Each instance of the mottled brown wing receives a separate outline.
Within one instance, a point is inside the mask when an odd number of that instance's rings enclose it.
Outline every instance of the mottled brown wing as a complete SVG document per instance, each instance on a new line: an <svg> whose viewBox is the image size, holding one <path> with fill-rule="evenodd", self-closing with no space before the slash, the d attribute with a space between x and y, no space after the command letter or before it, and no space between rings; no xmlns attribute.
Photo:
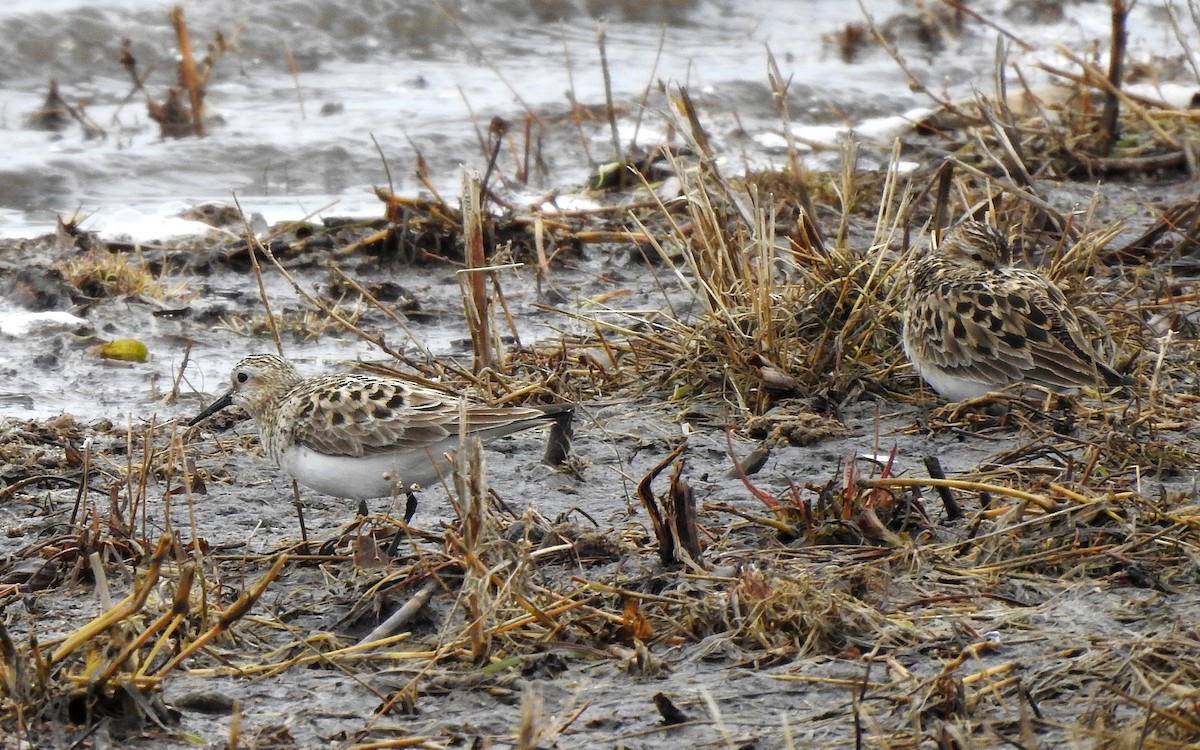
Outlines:
<svg viewBox="0 0 1200 750"><path fill-rule="evenodd" d="M905 347L919 352L919 366L939 370L948 375L995 386L1022 380L1059 389L1097 383L1097 376L1111 386L1128 381L1099 360L1061 290L1035 272L983 262L966 254L968 248L960 248L960 263L935 255L926 255L913 263L905 320Z"/></svg>
<svg viewBox="0 0 1200 750"><path fill-rule="evenodd" d="M1097 375L1103 375L1103 380L1108 381L1108 368L1099 362L1091 344L1083 334L1081 325L1061 290L1035 273L1021 269L1006 269L1004 286L1013 292L1009 297L1014 323L1023 332L1032 364L1025 374L1025 379L1033 383L1059 388L1097 384Z"/></svg>
<svg viewBox="0 0 1200 750"><path fill-rule="evenodd" d="M307 380L285 398L294 419L293 440L312 449L329 455L358 456L383 450L420 449L448 436L457 429L458 399L428 391L415 389L402 381L365 375L335 375Z"/></svg>
<svg viewBox="0 0 1200 750"><path fill-rule="evenodd" d="M288 397L297 404L293 439L314 450L331 455L359 456L386 451L421 450L458 435L460 419L465 415L467 433L477 435L486 440L549 421L553 418L545 409L529 407L491 407L468 403L463 411L460 397L416 387L404 381L367 375L341 375L309 380Z"/></svg>
<svg viewBox="0 0 1200 750"><path fill-rule="evenodd" d="M923 342L922 352L929 363L953 375L986 383L1000 383L1020 379L1021 373L1033 365L1027 350L1009 345L1015 338L1016 322L1005 316L995 303L995 297L966 286L961 288L939 290L917 302L910 317L914 328L912 336Z"/></svg>

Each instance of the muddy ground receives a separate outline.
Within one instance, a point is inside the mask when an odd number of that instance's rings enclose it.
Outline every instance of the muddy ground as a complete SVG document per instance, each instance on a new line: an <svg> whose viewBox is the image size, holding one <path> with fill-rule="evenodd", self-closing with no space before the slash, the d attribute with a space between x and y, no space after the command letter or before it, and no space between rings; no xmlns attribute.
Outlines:
<svg viewBox="0 0 1200 750"><path fill-rule="evenodd" d="M528 254L495 257L502 296L517 324L501 374L475 382L475 396L494 398L533 384L528 400L579 400L572 465L564 471L541 464L544 434L511 436L485 450L487 521L472 531L464 486L424 488L411 527L402 526L403 500L370 502L365 518L351 504L302 490L303 533L288 481L260 455L253 423L232 414L187 431L182 423L222 390L229 366L245 353L275 349L262 298L277 316L283 348L309 375L371 358L466 388L454 369L424 358L417 341L471 369L455 258L409 257L384 241L346 252L377 227L285 229L271 246L282 267L262 256L263 293L243 242L225 236L154 246L105 245L73 230L0 248L12 307L71 311L88 322L6 337L4 382L17 415L3 421L0 564L6 674L2 747L656 747L1133 747L1141 737L1170 748L1200 741L1194 710L1199 689L1195 379L1192 374L1187 242L1155 256L1181 269L1170 286L1105 297L1113 272L1071 282L1100 304L1137 387L1125 394L1020 395L965 411L945 406L917 383L895 342L894 296L878 300L881 365L792 374L799 383L763 409L717 376L683 390L671 371L697 365L623 345L668 320L699 323L705 314L694 276L633 242L566 243L540 282ZM1091 205L1087 226L1121 226L1110 246L1130 242L1195 191L1191 178L1180 172L1119 182L1043 182L1045 200L1065 213ZM696 506L700 553L668 564L636 486L687 437L686 449L649 487L659 501L686 481ZM983 483L953 492L961 517L929 487L880 495L859 480L927 478L926 456L937 456L948 477ZM342 652L432 581L431 599L389 645L357 654ZM146 362L105 361L94 347L122 337L147 344ZM89 622L139 587L147 597L107 627L86 631ZM730 471L770 434L777 438L762 467L745 480ZM1179 331L1161 359L1145 332L1170 314ZM854 214L846 246L866 253L874 218ZM159 582L143 582L154 546L167 533ZM223 628L180 665L170 660L218 623ZM189 564L197 578L167 624ZM1164 267L1126 273L1160 283ZM245 590L259 591L245 611L236 607ZM618 357L589 337L602 330ZM377 336L405 360L385 357ZM1172 294L1171 310L1148 302ZM333 320L334 308L362 333Z"/></svg>

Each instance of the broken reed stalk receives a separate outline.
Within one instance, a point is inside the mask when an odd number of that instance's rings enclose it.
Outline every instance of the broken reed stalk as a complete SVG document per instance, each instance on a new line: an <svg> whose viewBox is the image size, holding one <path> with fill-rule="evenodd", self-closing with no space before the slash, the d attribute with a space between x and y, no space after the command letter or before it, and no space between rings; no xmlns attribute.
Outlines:
<svg viewBox="0 0 1200 750"><path fill-rule="evenodd" d="M181 386L190 358L192 347L194 343L190 338L184 344L184 351L176 374L173 379L171 392L162 400L166 404L171 405L177 402Z"/></svg>
<svg viewBox="0 0 1200 750"><path fill-rule="evenodd" d="M127 496L132 497L133 493L134 461L135 451L132 424L132 413L127 415L126 436L126 441L125 479L124 483ZM132 529L133 518L131 515L129 523ZM116 515L114 507L112 515ZM113 496L115 506L115 493Z"/></svg>
<svg viewBox="0 0 1200 750"><path fill-rule="evenodd" d="M534 141L532 129L534 121L532 113L526 113L524 120L524 127L523 157L520 168L522 184L528 184L529 178L532 169L531 162L538 166L540 172L544 162L541 150L541 137L537 138L538 148L535 156L532 146Z"/></svg>
<svg viewBox="0 0 1200 750"><path fill-rule="evenodd" d="M465 414L466 402L462 401L460 405L460 447L455 453L455 467L452 475L460 512L462 543L467 550L476 551L482 539L486 537L486 526L490 519L487 510L487 490L484 480L482 445L478 437L468 436L465 431L467 422Z"/></svg>
<svg viewBox="0 0 1200 750"><path fill-rule="evenodd" d="M489 147L487 151L488 161L484 174L480 182L479 192L482 204L487 205L482 199L487 197L489 193L488 184L497 164L498 159L504 144L504 137L510 131L510 126L503 118L493 117L489 124L488 133Z"/></svg>
<svg viewBox="0 0 1200 750"><path fill-rule="evenodd" d="M1108 74L1107 78L1109 85L1104 94L1101 123L1100 151L1102 156L1110 156L1119 137L1119 125L1120 103L1116 93L1121 88L1123 63L1127 41L1126 23L1129 9L1125 0L1111 0L1111 18L1112 34Z"/></svg>
<svg viewBox="0 0 1200 750"><path fill-rule="evenodd" d="M394 183L389 163L381 146L373 133L371 133L370 137L378 155L387 180L389 196L394 196L395 192ZM385 216L391 224L397 223L397 217L386 216L391 207L385 202Z"/></svg>
<svg viewBox="0 0 1200 750"><path fill-rule="evenodd" d="M142 458L137 479L136 492L129 496L129 518L127 528L130 535L137 526L137 520L140 509L142 522L141 531L141 537L146 538L146 529L147 485L153 472L153 464L157 454L154 444L154 436L157 430L155 414L141 434L142 444Z"/></svg>
<svg viewBox="0 0 1200 750"><path fill-rule="evenodd" d="M671 477L667 496L668 514L671 519L680 550L698 567L701 563L703 551L699 539L699 533L697 521L695 496L683 473L685 461L679 460Z"/></svg>
<svg viewBox="0 0 1200 750"><path fill-rule="evenodd" d="M679 469L673 474L672 491L666 508L661 508L653 493L652 484L661 472L682 455L687 448L686 439L649 471L637 485L636 492L650 519L657 543L659 561L666 567L672 567L684 561L684 555L690 554L693 550L684 548L684 543L695 541L695 560L699 560L698 538L693 529L689 532L681 535L679 529L680 514L674 512L675 481L679 476ZM694 500L690 500L693 504L689 518L695 525ZM680 499L687 501L689 492L680 494ZM686 509L683 515L688 515Z"/></svg>
<svg viewBox="0 0 1200 750"><path fill-rule="evenodd" d="M70 520L70 526L74 528L80 517L80 512L85 511L84 504L91 473L91 453L93 441L91 435L83 441L83 451L82 474Z"/></svg>
<svg viewBox="0 0 1200 750"><path fill-rule="evenodd" d="M412 619L428 602L438 587L439 583L438 579L431 576L419 590L400 608L358 642L358 646L368 646L392 637Z"/></svg>
<svg viewBox="0 0 1200 750"><path fill-rule="evenodd" d="M519 718L516 745L517 750L536 750L542 746L539 742L540 736L539 725L542 724L543 702L540 691L534 684L530 683L526 687L521 696Z"/></svg>
<svg viewBox="0 0 1200 750"><path fill-rule="evenodd" d="M240 741L243 712L241 699L236 699L232 700L228 739L226 745L229 750L235 750L243 746Z"/></svg>
<svg viewBox="0 0 1200 750"><path fill-rule="evenodd" d="M173 429L171 439L172 454L178 457L179 464L183 467L183 480L182 484L187 510L192 543L191 555L193 564L202 572L205 568L205 558L204 545L200 544L201 539L196 516L196 494L203 494L207 492L202 480L195 475L194 467L191 463L184 442L184 435ZM203 628L208 626L209 611L208 606L208 588L202 584L199 588L199 626ZM175 465L173 459L169 465Z"/></svg>
<svg viewBox="0 0 1200 750"><path fill-rule="evenodd" d="M99 553L94 550L86 554L88 566L92 573L94 582L94 593L101 607L107 609L112 606L111 589Z"/></svg>
<svg viewBox="0 0 1200 750"><path fill-rule="evenodd" d="M772 51L767 47L768 82L771 88L777 113L780 119L787 149L787 164L794 176L803 178L804 168L797 155L795 135L793 131L787 101L787 95L792 79L791 75L784 81Z"/></svg>
<svg viewBox="0 0 1200 750"><path fill-rule="evenodd" d="M700 122L698 113L687 88L679 86L673 99L675 106L682 114L688 126L683 132L690 137L691 141L713 171L709 176L720 182L719 172L715 171L715 152Z"/></svg>
<svg viewBox="0 0 1200 750"><path fill-rule="evenodd" d="M473 346L473 371L476 375L486 369L495 369L496 360L493 345L489 311L490 307L486 288L487 276L480 269L486 268L483 216L481 208L481 184L478 174L464 172L461 199L461 208L464 245L466 285L467 289L463 296L464 311Z"/></svg>
<svg viewBox="0 0 1200 750"><path fill-rule="evenodd" d="M40 692L43 687L41 679L35 683L29 674L31 665L18 650L4 622L0 619L0 697L7 696L16 712L17 735L24 735L28 732L25 713L31 692Z"/></svg>
<svg viewBox="0 0 1200 750"><path fill-rule="evenodd" d="M513 342L514 348L518 350L523 348L518 327L509 307L499 278L498 271L506 268L523 267L518 265L507 264L496 266L487 266L487 278L490 280L495 299L508 325L508 330ZM498 345L503 337L497 332L493 332L492 339ZM496 357L499 362L504 356L497 345ZM482 273L482 269L476 269L476 273Z"/></svg>
<svg viewBox="0 0 1200 750"><path fill-rule="evenodd" d="M544 216L539 212L534 217L532 232L534 241L535 253L537 260L535 278L538 301L544 299L543 283L548 279L550 272L549 258L546 252L546 229Z"/></svg>
<svg viewBox="0 0 1200 750"><path fill-rule="evenodd" d="M465 401L461 403L460 446L456 452L453 476L460 521L458 539L453 539L451 534L446 535L451 543L457 542L463 557L464 576L460 603L465 609L466 637L473 658L478 662L485 659L490 650L493 634L487 624L497 619L500 593L509 590L509 584L499 581L498 568L491 568L491 561L486 561L487 552L498 535L494 520L488 512L488 494L484 473L482 443L478 437L466 435Z"/></svg>
<svg viewBox="0 0 1200 750"><path fill-rule="evenodd" d="M622 152L616 118L616 111L613 99L611 74L607 59L606 48L607 25L606 21L601 21L597 28L597 42L601 64L601 69L604 85L605 93L606 111L614 153L614 157L618 162L624 175L625 156Z"/></svg>
<svg viewBox="0 0 1200 750"><path fill-rule="evenodd" d="M185 20L182 5L172 8L171 19L177 38L180 55L179 70L181 83L188 92L191 108L192 129L195 135L202 138L205 134L203 119L203 89L198 77L189 34Z"/></svg>
<svg viewBox="0 0 1200 750"><path fill-rule="evenodd" d="M962 517L963 513L950 487L941 484L933 486L946 509L946 519L951 522ZM940 480L947 479L940 461L938 457L933 455L927 455L922 458L931 479Z"/></svg>

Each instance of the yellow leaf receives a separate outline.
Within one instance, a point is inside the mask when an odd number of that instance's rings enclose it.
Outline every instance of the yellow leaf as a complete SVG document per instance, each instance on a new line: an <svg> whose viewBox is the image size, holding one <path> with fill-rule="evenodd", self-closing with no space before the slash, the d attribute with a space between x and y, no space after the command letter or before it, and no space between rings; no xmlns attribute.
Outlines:
<svg viewBox="0 0 1200 750"><path fill-rule="evenodd" d="M98 352L102 358L133 362L145 362L148 356L147 346L141 341L134 339L120 339L98 346Z"/></svg>

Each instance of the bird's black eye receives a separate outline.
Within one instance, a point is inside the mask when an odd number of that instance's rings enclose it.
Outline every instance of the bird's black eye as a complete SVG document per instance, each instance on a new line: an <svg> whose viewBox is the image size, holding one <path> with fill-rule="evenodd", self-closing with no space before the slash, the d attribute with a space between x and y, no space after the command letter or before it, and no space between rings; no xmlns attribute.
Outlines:
<svg viewBox="0 0 1200 750"><path fill-rule="evenodd" d="M238 383L244 383L250 378L246 372L238 372L236 375L236 379Z"/></svg>

